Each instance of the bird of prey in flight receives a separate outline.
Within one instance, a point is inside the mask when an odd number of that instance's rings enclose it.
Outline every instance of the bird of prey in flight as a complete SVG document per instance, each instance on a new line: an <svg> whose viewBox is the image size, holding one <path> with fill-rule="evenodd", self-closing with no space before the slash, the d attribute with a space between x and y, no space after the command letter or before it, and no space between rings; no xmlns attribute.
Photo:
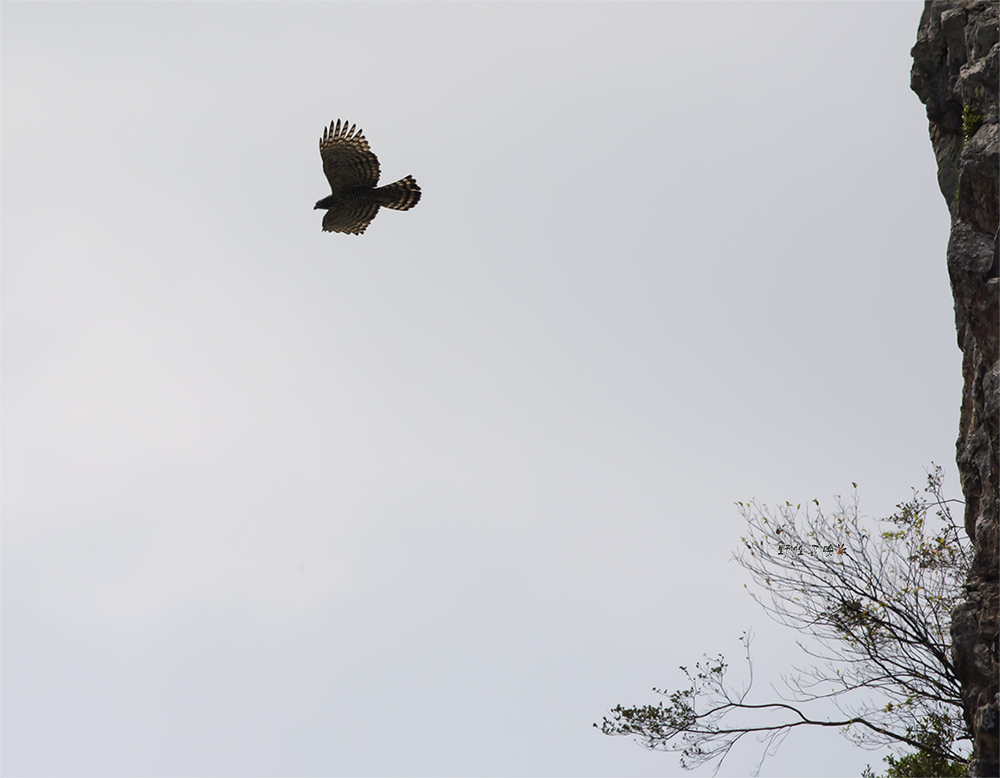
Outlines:
<svg viewBox="0 0 1000 778"><path fill-rule="evenodd" d="M409 210L419 202L421 195L420 187L411 175L391 184L379 187L380 168L378 160L361 131L338 120L325 129L319 144L324 171L333 193L318 201L313 209L326 209L322 225L324 231L362 235L382 206L397 210Z"/></svg>

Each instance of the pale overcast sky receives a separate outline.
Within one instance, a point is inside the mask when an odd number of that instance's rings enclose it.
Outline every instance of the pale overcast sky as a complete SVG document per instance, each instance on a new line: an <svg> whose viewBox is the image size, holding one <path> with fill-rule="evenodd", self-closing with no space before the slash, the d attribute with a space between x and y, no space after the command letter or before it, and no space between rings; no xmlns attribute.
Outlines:
<svg viewBox="0 0 1000 778"><path fill-rule="evenodd" d="M864 512L885 516L919 484L931 460L946 466L952 497L961 374L945 260L949 218L938 188L923 107L908 86L921 3L198 3L2 3L3 767L4 775L652 776L681 774L677 759L591 728L614 704L656 702L650 686L677 687L702 652L739 656L741 631L757 629L760 688L800 659L792 633L771 625L742 588L750 578L730 560L743 528L735 500L831 502L858 481ZM360 125L380 159L385 183L412 173L424 194L408 213L382 211L363 237L323 233L315 202L329 193L316 146L325 126L338 117ZM835 733L793 733L762 775L855 775L882 755L858 750ZM754 742L734 752L719 775L746 775L760 753Z"/></svg>

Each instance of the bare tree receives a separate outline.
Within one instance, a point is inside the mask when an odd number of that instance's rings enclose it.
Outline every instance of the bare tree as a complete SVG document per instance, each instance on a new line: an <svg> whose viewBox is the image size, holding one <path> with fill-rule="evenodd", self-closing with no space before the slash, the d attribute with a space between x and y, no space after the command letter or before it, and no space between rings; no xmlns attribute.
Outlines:
<svg viewBox="0 0 1000 778"><path fill-rule="evenodd" d="M736 503L749 528L735 557L763 591L763 596L752 594L771 618L813 638L797 644L815 663L781 678L785 689L777 701L755 702L749 631L742 636L750 678L738 691L724 681L728 666L722 655L697 663L693 671L681 667L689 681L688 688L672 692L653 688L670 702L634 707L616 706L599 727L607 735L633 735L647 748L680 752L682 767L689 769L718 759L717 770L734 745L746 735L754 735L765 744L758 768L791 730L803 726L836 727L861 747L876 748L888 744L907 745L934 758L964 762L967 758L954 744L970 737L964 720L960 688L951 659L950 611L961 597L972 554L961 527L953 519L942 493L942 470L935 466L927 477L927 485L879 526L859 514L857 484L851 502L836 498L836 509L828 515L814 499L812 506L786 504L770 508L756 502ZM810 714L810 708L823 699L832 702L841 715L833 717ZM920 736L930 720L942 728L947 736L933 740Z"/></svg>

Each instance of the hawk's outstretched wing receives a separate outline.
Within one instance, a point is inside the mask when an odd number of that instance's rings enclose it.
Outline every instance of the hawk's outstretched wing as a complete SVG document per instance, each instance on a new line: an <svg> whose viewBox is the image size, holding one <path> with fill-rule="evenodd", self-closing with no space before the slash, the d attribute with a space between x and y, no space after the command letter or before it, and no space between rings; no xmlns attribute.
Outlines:
<svg viewBox="0 0 1000 778"><path fill-rule="evenodd" d="M328 210L324 216L322 226L324 231L354 234L358 235L362 234L377 214L380 206L374 203L351 204Z"/></svg>
<svg viewBox="0 0 1000 778"><path fill-rule="evenodd" d="M379 160L370 149L367 139L352 124L349 130L348 125L338 120L325 130L319 145L324 171L334 195L338 195L357 187L377 187L380 174ZM328 229L324 219L324 229ZM366 227L370 219L365 222Z"/></svg>

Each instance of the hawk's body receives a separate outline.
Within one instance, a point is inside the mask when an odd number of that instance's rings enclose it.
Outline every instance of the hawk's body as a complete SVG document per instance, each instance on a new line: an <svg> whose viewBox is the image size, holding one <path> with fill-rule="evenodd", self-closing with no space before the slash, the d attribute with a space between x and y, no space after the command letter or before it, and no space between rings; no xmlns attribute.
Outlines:
<svg viewBox="0 0 1000 778"><path fill-rule="evenodd" d="M420 202L421 190L411 175L389 185L377 187L380 174L379 162L362 133L338 120L326 129L319 145L325 174L331 186L332 194L316 203L314 208L328 210L323 220L323 230L343 233L362 234L382 206L398 210L408 210Z"/></svg>

